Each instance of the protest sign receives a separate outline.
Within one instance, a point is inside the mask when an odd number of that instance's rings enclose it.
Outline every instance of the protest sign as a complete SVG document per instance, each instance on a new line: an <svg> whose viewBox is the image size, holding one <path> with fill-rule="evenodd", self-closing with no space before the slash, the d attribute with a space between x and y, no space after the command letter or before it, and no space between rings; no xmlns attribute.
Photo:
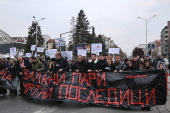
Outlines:
<svg viewBox="0 0 170 113"><path fill-rule="evenodd" d="M37 52L44 52L44 48L42 47L37 47Z"/></svg>
<svg viewBox="0 0 170 113"><path fill-rule="evenodd" d="M166 81L165 74L164 70L140 71L127 71L119 73L111 72L107 72L93 73L95 72L87 73L86 72L82 73L69 72L61 73L51 73L32 71L34 70L23 69L23 91L26 96L39 99L52 99L60 101L68 101L72 100L77 101L83 104L93 103L93 104L102 106L113 107L138 108L147 107L151 107L157 105L162 105L166 104L167 99L166 98L167 89L166 88ZM18 85L12 85L18 81L12 78L10 73L4 70L0 70L0 82L2 82L0 87L12 89L16 89Z"/></svg>
<svg viewBox="0 0 170 113"><path fill-rule="evenodd" d="M31 51L35 51L36 47L36 45L31 45Z"/></svg>
<svg viewBox="0 0 170 113"><path fill-rule="evenodd" d="M19 52L19 56L23 56L23 52Z"/></svg>
<svg viewBox="0 0 170 113"><path fill-rule="evenodd" d="M119 54L120 50L120 48L109 48L108 53L113 54Z"/></svg>
<svg viewBox="0 0 170 113"><path fill-rule="evenodd" d="M16 55L17 51L16 52L16 48L10 48L10 55Z"/></svg>
<svg viewBox="0 0 170 113"><path fill-rule="evenodd" d="M91 44L91 53L95 53L96 54L98 52L102 52L102 43L95 43Z"/></svg>
<svg viewBox="0 0 170 113"><path fill-rule="evenodd" d="M62 57L67 57L69 59L67 60L72 60L73 56L73 51L61 51Z"/></svg>
<svg viewBox="0 0 170 113"><path fill-rule="evenodd" d="M87 54L87 50L85 49L78 49L78 55L86 56Z"/></svg>
<svg viewBox="0 0 170 113"><path fill-rule="evenodd" d="M163 70L143 71L124 72L118 73L111 72L91 73L74 73L69 72L63 73L56 73L52 75L49 73L40 73L33 71L29 70L25 70L23 77L23 81L24 91L25 95L33 98L42 99L56 99L60 101L74 100L85 104L92 103L97 105L108 106L122 107L129 108L134 107L138 108L145 107L149 107L157 105L162 105L166 103L166 87L165 80L166 82L165 73Z"/></svg>
<svg viewBox="0 0 170 113"><path fill-rule="evenodd" d="M30 53L26 53L26 55L24 56L28 57L32 57L32 54Z"/></svg>

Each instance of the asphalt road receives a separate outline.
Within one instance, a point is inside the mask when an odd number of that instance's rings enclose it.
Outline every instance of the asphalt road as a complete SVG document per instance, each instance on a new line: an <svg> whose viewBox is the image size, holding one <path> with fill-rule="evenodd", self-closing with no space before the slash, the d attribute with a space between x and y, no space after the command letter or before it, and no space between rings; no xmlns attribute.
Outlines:
<svg viewBox="0 0 170 113"><path fill-rule="evenodd" d="M89 105L83 105L77 102L70 101L66 101L62 104L59 104L53 100L41 100L33 99L25 97L15 96L10 96L8 90L8 94L5 96L0 96L0 113L126 113L149 113L170 113L170 90L168 93L167 99L168 99L166 105L156 106L152 107L150 111L145 111L138 109L131 109L113 108L103 107L99 106ZM169 80L170 82L170 78L169 76ZM169 87L170 89L170 84Z"/></svg>

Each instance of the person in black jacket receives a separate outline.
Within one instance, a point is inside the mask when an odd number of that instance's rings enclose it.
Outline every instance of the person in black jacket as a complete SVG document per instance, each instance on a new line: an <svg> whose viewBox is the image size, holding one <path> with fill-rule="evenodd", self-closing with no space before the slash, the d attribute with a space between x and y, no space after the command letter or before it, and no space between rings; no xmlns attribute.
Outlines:
<svg viewBox="0 0 170 113"><path fill-rule="evenodd" d="M97 54L92 54L91 56L91 60L89 60L88 67L88 72L97 72L102 71L102 67L101 63L97 60L96 55Z"/></svg>
<svg viewBox="0 0 170 113"><path fill-rule="evenodd" d="M77 59L77 63L76 61L72 66L72 72L86 72L87 70L87 64L83 57L84 56L79 55Z"/></svg>
<svg viewBox="0 0 170 113"><path fill-rule="evenodd" d="M136 62L133 60L129 60L127 64L127 68L126 66L125 69L122 71L129 71L138 70L137 65L136 67Z"/></svg>
<svg viewBox="0 0 170 113"><path fill-rule="evenodd" d="M30 61L28 60L30 59L21 58L23 57L18 57L17 60L18 60L16 65L18 66L16 67L21 67L19 71L20 87L20 92L22 92L18 95L21 96L23 95L23 87L22 83L23 83L22 77L23 73L22 74L23 69L31 69L32 67L32 65Z"/></svg>
<svg viewBox="0 0 170 113"><path fill-rule="evenodd" d="M99 62L100 62L102 66L102 70L104 70L106 63L107 65L107 60L106 60L104 55L100 55L100 59Z"/></svg>
<svg viewBox="0 0 170 113"><path fill-rule="evenodd" d="M21 70L21 67L16 65L14 60L12 59L10 59L9 64L8 72L9 71L11 74L13 79L14 78L19 74L19 70ZM10 94L13 95L17 95L17 89L15 90L10 90Z"/></svg>
<svg viewBox="0 0 170 113"><path fill-rule="evenodd" d="M112 58L107 58L107 62L104 67L105 67L103 71L106 72L112 72L116 70L116 67L113 63L113 62Z"/></svg>
<svg viewBox="0 0 170 113"><path fill-rule="evenodd" d="M64 58L62 56L60 52L56 52L55 56L56 58L54 62L54 65L52 69L49 70L54 73L60 72L69 71L70 67L67 60Z"/></svg>

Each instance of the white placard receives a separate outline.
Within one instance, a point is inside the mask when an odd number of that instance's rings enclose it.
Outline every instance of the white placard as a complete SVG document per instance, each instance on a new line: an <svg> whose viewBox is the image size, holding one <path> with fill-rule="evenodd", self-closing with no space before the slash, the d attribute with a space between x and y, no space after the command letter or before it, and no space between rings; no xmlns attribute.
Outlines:
<svg viewBox="0 0 170 113"><path fill-rule="evenodd" d="M37 47L37 52L44 52L44 48L42 47Z"/></svg>
<svg viewBox="0 0 170 113"><path fill-rule="evenodd" d="M16 55L16 48L10 48L10 55Z"/></svg>
<svg viewBox="0 0 170 113"><path fill-rule="evenodd" d="M31 51L35 51L36 45L31 45Z"/></svg>
<svg viewBox="0 0 170 113"><path fill-rule="evenodd" d="M67 60L72 60L73 56L73 51L61 51L62 57L67 57L69 59Z"/></svg>
<svg viewBox="0 0 170 113"><path fill-rule="evenodd" d="M103 52L102 51L102 43L95 43L91 44L91 53Z"/></svg>
<svg viewBox="0 0 170 113"><path fill-rule="evenodd" d="M120 52L120 48L109 48L108 53L113 54L119 54Z"/></svg>
<svg viewBox="0 0 170 113"><path fill-rule="evenodd" d="M87 50L85 49L77 49L78 55L87 56Z"/></svg>
<svg viewBox="0 0 170 113"><path fill-rule="evenodd" d="M19 56L23 56L23 52L19 52Z"/></svg>
<svg viewBox="0 0 170 113"><path fill-rule="evenodd" d="M47 50L45 51L45 55L51 58L55 58L55 55L57 51L57 49L50 49L52 50Z"/></svg>
<svg viewBox="0 0 170 113"><path fill-rule="evenodd" d="M32 57L32 54L30 53L26 53L26 55L24 56L28 57Z"/></svg>

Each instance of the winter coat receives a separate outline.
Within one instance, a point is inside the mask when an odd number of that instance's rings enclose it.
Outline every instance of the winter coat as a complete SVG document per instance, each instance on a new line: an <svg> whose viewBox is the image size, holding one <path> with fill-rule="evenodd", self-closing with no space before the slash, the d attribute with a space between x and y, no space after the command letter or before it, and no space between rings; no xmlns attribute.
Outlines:
<svg viewBox="0 0 170 113"><path fill-rule="evenodd" d="M116 66L113 64L105 64L105 66L103 67L105 67L103 71L106 72L114 72L112 71L116 70Z"/></svg>
<svg viewBox="0 0 170 113"><path fill-rule="evenodd" d="M124 63L125 62L116 62L113 64L117 67L116 68L117 71L122 70L126 67Z"/></svg>
<svg viewBox="0 0 170 113"><path fill-rule="evenodd" d="M76 72L74 71L79 70L79 72L86 72L88 67L87 68L87 63L84 61L80 62L75 62L72 66L72 72Z"/></svg>
<svg viewBox="0 0 170 113"><path fill-rule="evenodd" d="M102 65L97 59L94 61L90 60L88 63L88 70L93 70L91 71L100 70L101 69L102 71Z"/></svg>
<svg viewBox="0 0 170 113"><path fill-rule="evenodd" d="M49 70L55 73L58 72L59 69L62 69L62 71L69 71L70 67L69 63L68 62L65 58L60 58L62 59L55 59L54 65L52 69Z"/></svg>
<svg viewBox="0 0 170 113"><path fill-rule="evenodd" d="M156 70L157 68L158 62L161 61L159 62L164 62L163 58L156 58L156 60L155 58L153 62L153 66Z"/></svg>
<svg viewBox="0 0 170 113"><path fill-rule="evenodd" d="M102 70L106 69L105 68L105 66L107 63L106 59L102 60L99 60L100 64L101 62Z"/></svg>
<svg viewBox="0 0 170 113"><path fill-rule="evenodd" d="M31 62L27 59L23 59L24 61L24 66L26 66L25 70L26 69L31 69L32 67L32 66ZM16 66L19 67L20 67L20 63L21 62L17 61ZM22 72L22 68L18 71Z"/></svg>
<svg viewBox="0 0 170 113"><path fill-rule="evenodd" d="M41 63L43 62L38 61L34 62L36 63L32 62L32 69L34 70L38 70L39 69L41 71L45 69L45 66Z"/></svg>
<svg viewBox="0 0 170 113"><path fill-rule="evenodd" d="M13 78L18 75L20 70L21 70L21 67L16 65L17 64L13 64L12 67L9 63L9 67L8 70L11 74Z"/></svg>

